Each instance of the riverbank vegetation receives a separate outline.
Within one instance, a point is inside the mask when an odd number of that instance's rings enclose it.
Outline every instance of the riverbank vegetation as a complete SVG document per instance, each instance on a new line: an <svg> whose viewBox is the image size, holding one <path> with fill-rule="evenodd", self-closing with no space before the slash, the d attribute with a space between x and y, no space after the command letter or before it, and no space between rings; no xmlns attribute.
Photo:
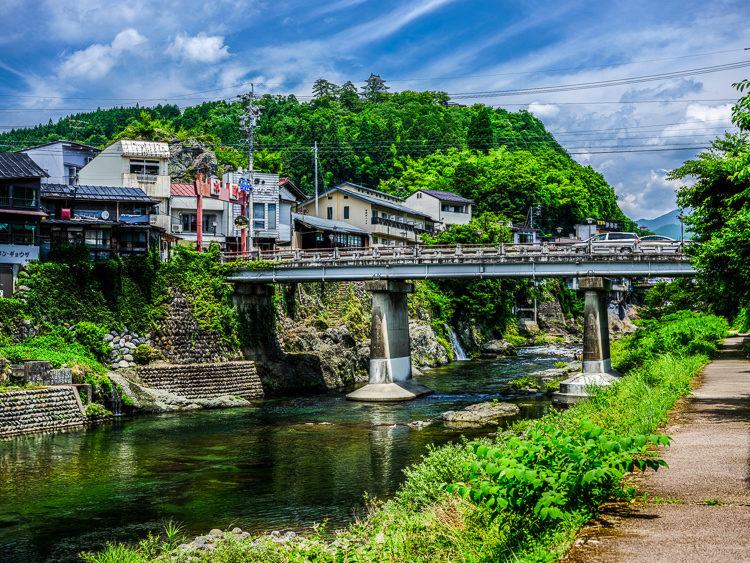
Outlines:
<svg viewBox="0 0 750 563"><path fill-rule="evenodd" d="M335 542L319 528L306 539L275 544L271 539L238 541L228 533L213 551L202 552L200 561L297 562L315 561L342 562L439 562L555 561L564 553L578 529L609 499L631 499L635 493L622 480L624 472L658 468L661 462L648 451L655 446L668 444L668 438L655 434L676 400L690 391L690 381L708 361L729 328L725 320L711 315L683 312L645 323L641 331L614 344L614 365L628 374L615 385L594 391L591 400L563 411L554 411L540 419L516 423L497 437L469 443L465 441L433 449L423 462L406 470L406 481L392 500L384 503L368 500L368 515L345 531L337 532ZM194 553L174 551L169 543L154 551L154 539L147 547L110 546L103 552L84 556L91 563L188 561Z"/></svg>

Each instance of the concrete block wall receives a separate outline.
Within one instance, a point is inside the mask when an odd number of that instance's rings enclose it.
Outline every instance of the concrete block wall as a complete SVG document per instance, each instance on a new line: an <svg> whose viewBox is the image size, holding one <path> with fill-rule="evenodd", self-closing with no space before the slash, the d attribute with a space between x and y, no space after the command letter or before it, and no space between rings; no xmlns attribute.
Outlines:
<svg viewBox="0 0 750 563"><path fill-rule="evenodd" d="M79 399L72 387L58 387L33 390L24 390L0 393L0 437L35 432L75 427L81 427L88 421L82 410Z"/></svg>
<svg viewBox="0 0 750 563"><path fill-rule="evenodd" d="M149 387L170 392L189 399L212 399L228 395L241 397L247 399L262 398L264 394L260 380L256 372L254 362L240 361L182 365L167 364L136 367L136 372L143 384Z"/></svg>

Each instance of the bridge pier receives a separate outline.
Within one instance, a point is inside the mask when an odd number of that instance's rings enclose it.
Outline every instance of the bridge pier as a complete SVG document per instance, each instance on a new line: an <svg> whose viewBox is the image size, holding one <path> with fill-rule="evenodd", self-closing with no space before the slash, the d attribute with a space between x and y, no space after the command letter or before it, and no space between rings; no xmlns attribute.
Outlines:
<svg viewBox="0 0 750 563"><path fill-rule="evenodd" d="M347 400L360 401L404 401L430 394L432 390L412 379L407 295L413 291L413 284L390 280L365 281L365 289L372 293L372 319L370 357L370 379L367 385L347 395Z"/></svg>
<svg viewBox="0 0 750 563"><path fill-rule="evenodd" d="M584 315L584 341L582 363L582 373L573 376L561 382L559 392L552 394L553 403L566 404L572 404L585 400L589 395L587 388L594 386L605 386L613 383L623 375L612 369L611 365L609 335L609 327L607 307L607 294L611 289L611 282L601 277L579 278L579 289L585 290Z"/></svg>

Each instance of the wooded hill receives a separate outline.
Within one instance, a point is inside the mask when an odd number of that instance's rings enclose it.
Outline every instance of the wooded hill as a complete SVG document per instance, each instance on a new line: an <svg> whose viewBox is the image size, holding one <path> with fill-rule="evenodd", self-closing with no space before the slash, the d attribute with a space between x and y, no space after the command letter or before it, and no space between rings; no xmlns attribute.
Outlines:
<svg viewBox="0 0 750 563"><path fill-rule="evenodd" d="M301 104L294 96L263 96L259 102L264 110L255 134L256 169L283 173L309 194L314 186L313 144L317 141L319 149L319 181L321 188L349 181L403 196L419 188L450 190L476 201L475 216L489 211L516 222L523 220L530 205L541 205L541 216L536 225L548 234L562 226L566 235L574 224L589 217L618 221L624 231L637 228L618 208L615 193L599 173L574 161L535 116L523 110L514 113L477 104L470 107L451 106L447 95L440 92L407 92L379 95L374 99L362 100L350 90L340 90ZM104 145L118 137L195 140L212 148L224 170L247 166L247 143L239 127L242 102L214 101L181 110L175 105L110 109L73 115L54 123L0 134L2 150L14 150L55 140L76 138L87 144ZM81 130L73 131L70 120L87 121Z"/></svg>

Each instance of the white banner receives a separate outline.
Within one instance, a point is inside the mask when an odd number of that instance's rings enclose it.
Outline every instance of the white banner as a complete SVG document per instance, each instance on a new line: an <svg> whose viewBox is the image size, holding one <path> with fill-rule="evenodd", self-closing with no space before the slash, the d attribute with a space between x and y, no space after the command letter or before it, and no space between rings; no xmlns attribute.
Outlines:
<svg viewBox="0 0 750 563"><path fill-rule="evenodd" d="M27 263L34 260L38 260L39 256L39 246L11 245L0 244L0 263L20 264Z"/></svg>

